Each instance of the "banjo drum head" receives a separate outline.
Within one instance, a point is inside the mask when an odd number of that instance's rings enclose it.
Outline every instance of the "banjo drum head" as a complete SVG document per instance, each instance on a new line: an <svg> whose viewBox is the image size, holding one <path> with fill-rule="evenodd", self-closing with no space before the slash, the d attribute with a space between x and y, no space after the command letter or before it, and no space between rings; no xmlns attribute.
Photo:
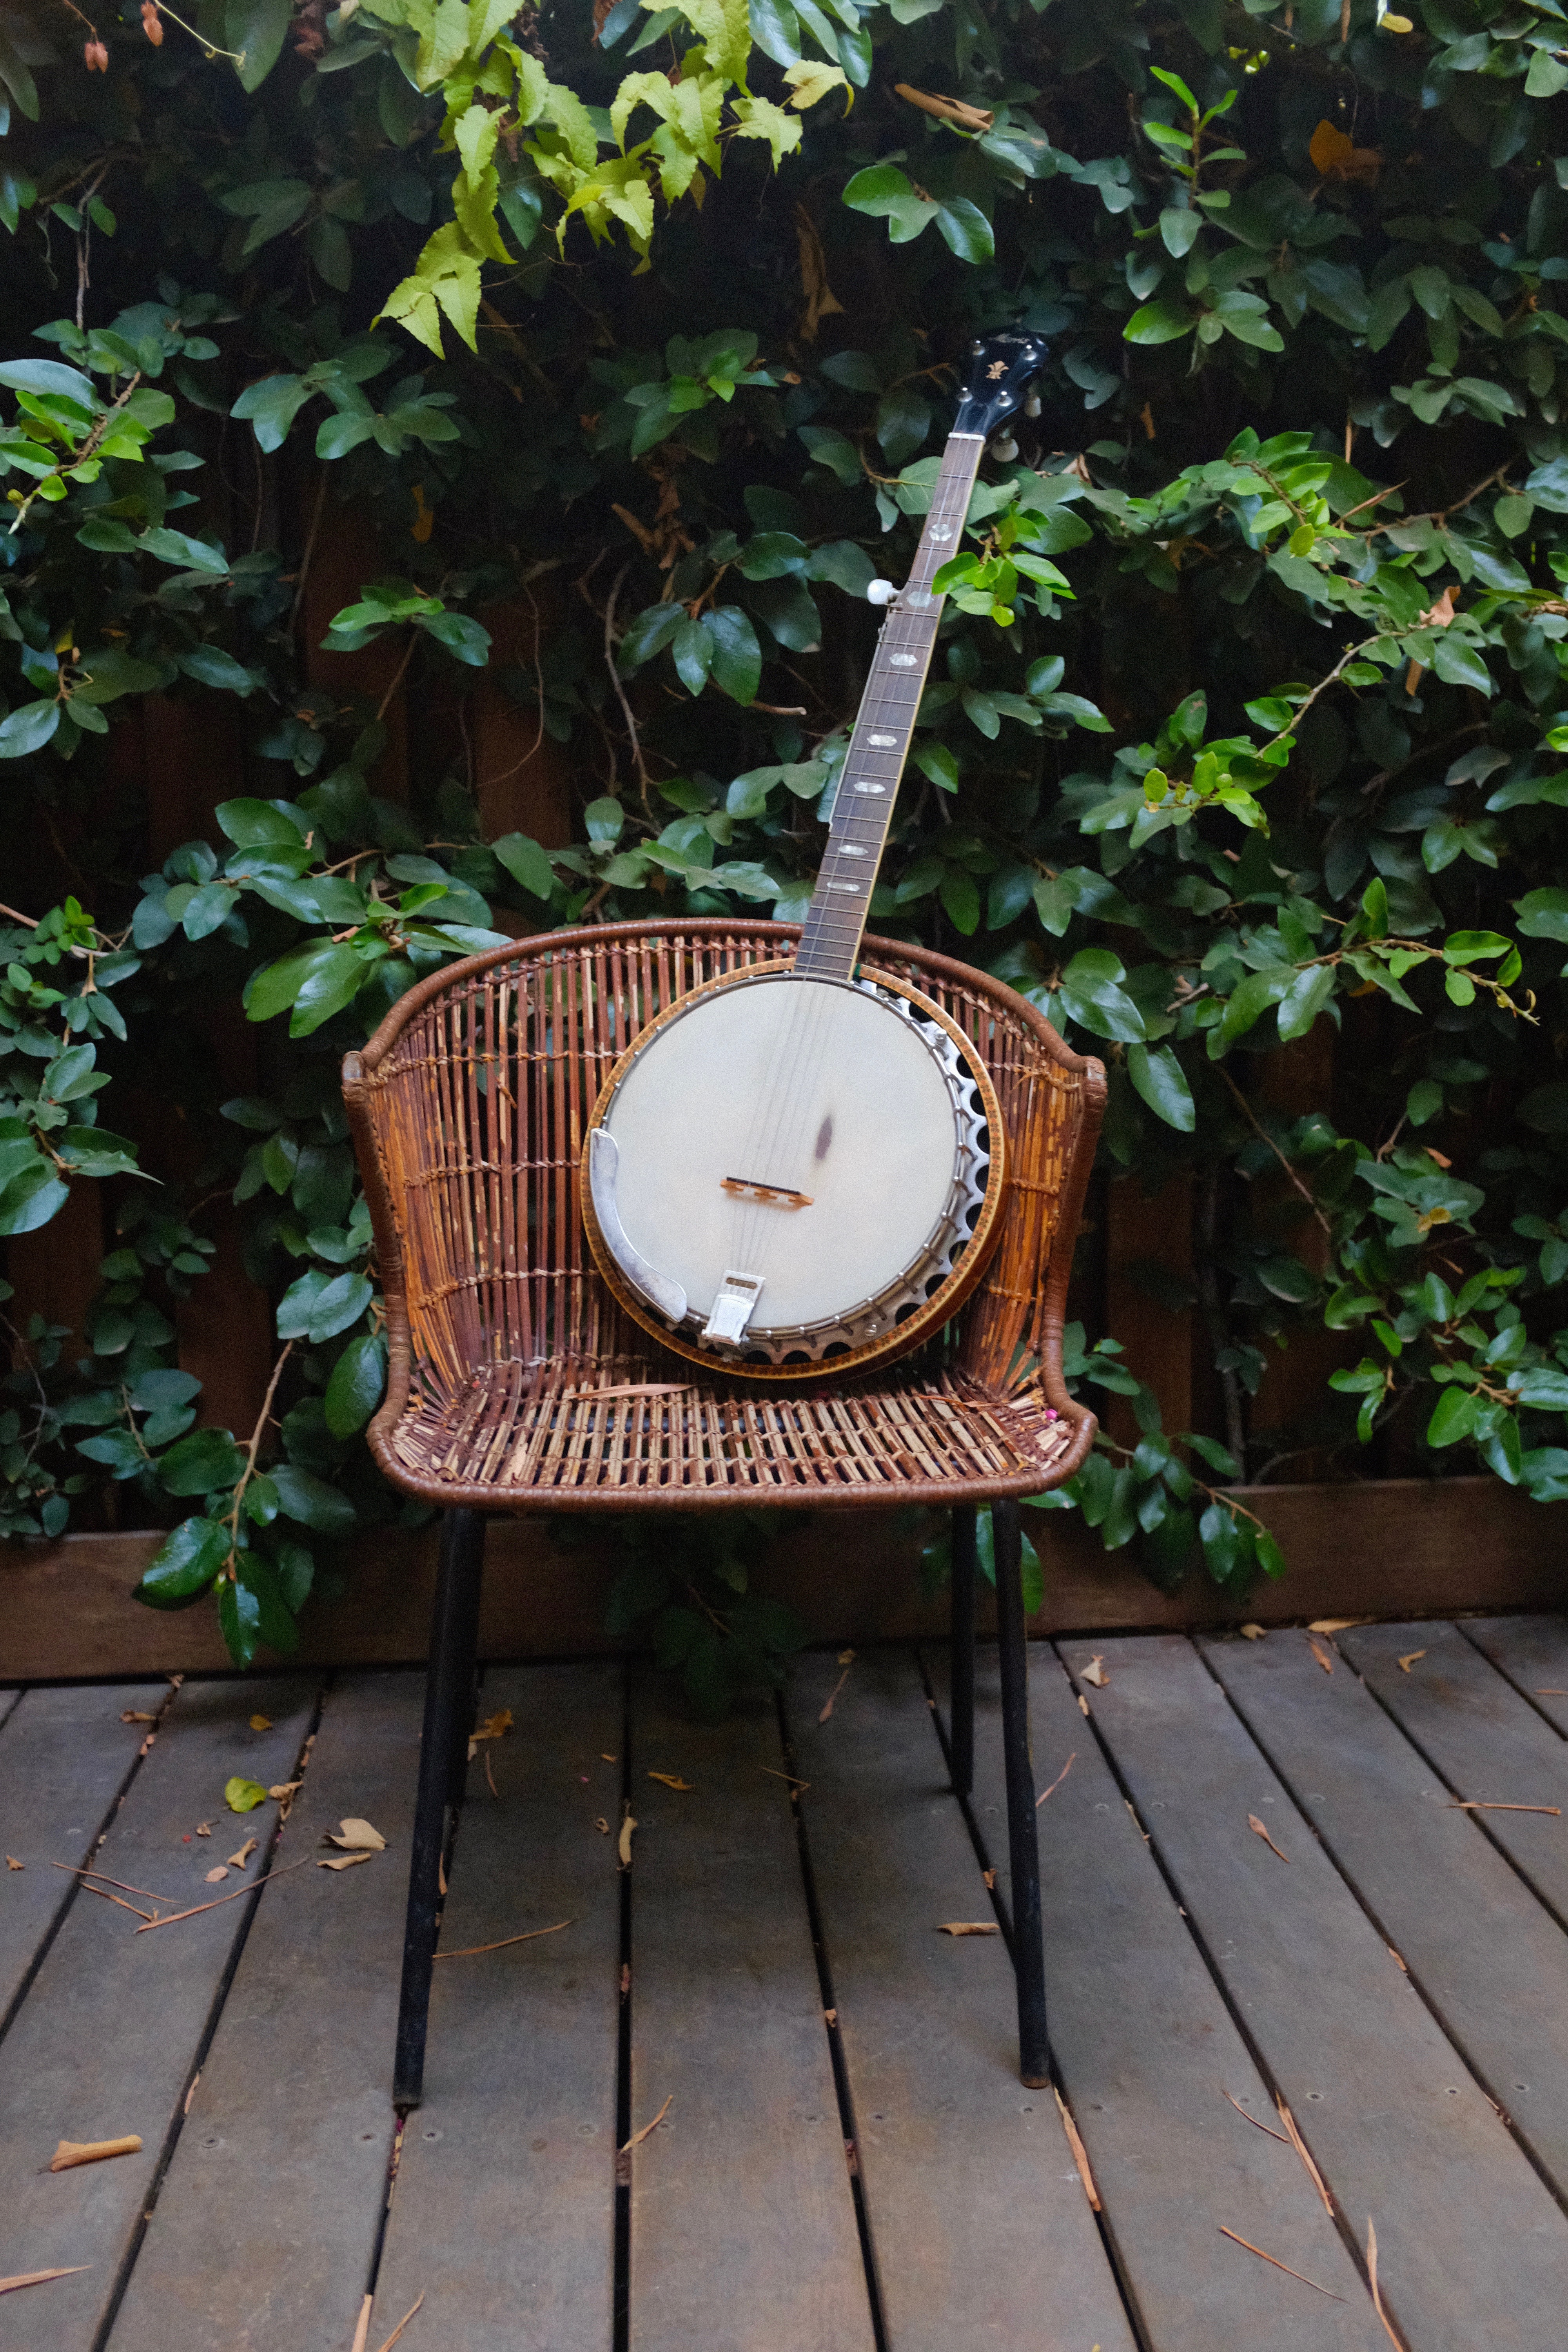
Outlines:
<svg viewBox="0 0 1568 2352"><path fill-rule="evenodd" d="M677 1344L696 1342L727 1279L738 1274L760 1286L740 1340L704 1348L740 1370L803 1369L826 1352L885 1352L889 1338L952 1273L954 1256L970 1247L991 1174L984 1129L996 1112L989 1086L937 1007L872 982L844 983L784 971L725 982L675 1010L632 1047L607 1084L595 1124L615 1150L589 1139L590 1236L631 1286L648 1327Z"/></svg>

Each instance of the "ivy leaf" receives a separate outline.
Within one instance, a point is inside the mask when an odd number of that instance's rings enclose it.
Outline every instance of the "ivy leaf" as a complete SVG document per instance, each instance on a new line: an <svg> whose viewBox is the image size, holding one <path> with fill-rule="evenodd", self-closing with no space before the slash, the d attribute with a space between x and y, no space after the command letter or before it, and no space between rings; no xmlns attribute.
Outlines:
<svg viewBox="0 0 1568 2352"><path fill-rule="evenodd" d="M1176 1055L1167 1046L1151 1047L1138 1042L1129 1045L1127 1071L1138 1094L1165 1124L1181 1132L1192 1133L1195 1127L1195 1108L1188 1082Z"/></svg>
<svg viewBox="0 0 1568 2352"><path fill-rule="evenodd" d="M327 1536L342 1537L352 1533L357 1521L353 1504L347 1495L325 1480L289 1463L273 1464L270 1474L278 1491L280 1508L285 1517Z"/></svg>
<svg viewBox="0 0 1568 2352"><path fill-rule="evenodd" d="M380 1402L385 1385L385 1344L374 1335L365 1334L351 1341L334 1367L327 1388L323 1408L327 1428L335 1438L347 1439L365 1425Z"/></svg>
<svg viewBox="0 0 1568 2352"><path fill-rule="evenodd" d="M752 621L737 605L716 606L704 618L711 646L711 668L714 681L727 696L745 707L754 700L761 679L761 651Z"/></svg>
<svg viewBox="0 0 1568 2352"><path fill-rule="evenodd" d="M173 1609L187 1606L207 1590L223 1567L229 1549L228 1530L217 1521L193 1517L181 1522L168 1536L134 1590L133 1598L153 1608Z"/></svg>
<svg viewBox="0 0 1568 2352"><path fill-rule="evenodd" d="M228 1430L205 1428L195 1431L179 1441L158 1459L158 1474L168 1492L180 1496L209 1494L234 1486L244 1473L245 1457Z"/></svg>

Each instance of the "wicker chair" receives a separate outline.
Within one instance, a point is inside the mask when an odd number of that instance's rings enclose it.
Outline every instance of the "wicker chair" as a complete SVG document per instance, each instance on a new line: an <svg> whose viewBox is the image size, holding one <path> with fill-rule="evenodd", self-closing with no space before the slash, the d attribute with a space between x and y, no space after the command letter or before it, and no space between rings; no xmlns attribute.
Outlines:
<svg viewBox="0 0 1568 2352"><path fill-rule="evenodd" d="M976 1505L993 1505L1022 2078L1034 2086L1047 2081L1041 1916L1027 1706L1017 1497L1058 1486L1083 1463L1096 1427L1060 1380L1061 1322L1074 1242L1105 1092L1101 1066L1069 1053L1039 1013L997 982L930 951L868 938L861 970L905 979L931 995L978 1045L996 1086L1012 1152L1002 1236L982 1281L941 1341L864 1378L774 1386L699 1372L663 1354L614 1300L585 1244L576 1181L585 1128L603 1081L633 1036L666 1005L708 980L785 955L797 933L779 924L696 920L584 928L534 938L468 959L413 988L343 1070L344 1094L372 1213L388 1320L390 1390L368 1433L374 1457L392 1483L445 1510L411 1870L395 2088L399 2105L419 2104L447 1807L461 1802L470 1731L485 1515L498 1512L919 1504L953 1508L952 1780L962 1796L972 1785Z"/></svg>

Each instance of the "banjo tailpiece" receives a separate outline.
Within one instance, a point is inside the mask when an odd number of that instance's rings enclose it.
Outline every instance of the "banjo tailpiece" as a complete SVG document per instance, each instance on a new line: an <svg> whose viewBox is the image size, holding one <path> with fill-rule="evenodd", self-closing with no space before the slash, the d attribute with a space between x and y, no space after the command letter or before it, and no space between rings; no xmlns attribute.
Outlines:
<svg viewBox="0 0 1568 2352"><path fill-rule="evenodd" d="M674 1352L751 1377L784 1379L902 1355L946 1323L979 1276L998 1234L1006 1148L998 1101L980 1053L937 1005L897 979L858 972L869 908L944 604L931 583L959 548L987 436L1019 405L1047 350L1038 336L1004 331L974 341L968 386L941 461L913 567L902 590L874 581L867 594L887 607L834 802L826 851L793 962L731 974L670 1003L629 1045L607 1077L591 1118L581 1174L584 1229L600 1271L627 1312Z"/></svg>

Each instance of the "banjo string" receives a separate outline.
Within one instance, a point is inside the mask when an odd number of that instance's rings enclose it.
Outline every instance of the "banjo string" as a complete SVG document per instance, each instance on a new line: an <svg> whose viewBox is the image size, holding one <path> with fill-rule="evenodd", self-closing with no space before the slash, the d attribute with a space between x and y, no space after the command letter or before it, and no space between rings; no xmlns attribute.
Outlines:
<svg viewBox="0 0 1568 2352"><path fill-rule="evenodd" d="M810 1002L795 1001L778 1025L748 1135L746 1165L736 1174L803 1191L803 1160L817 1081L840 1013L837 987L806 991ZM783 1213L757 1201L736 1198L731 1208L731 1265L764 1276L784 1218ZM966 511L973 487L973 467L961 461L953 474L939 481L922 539L921 556L950 541ZM911 718L875 665L851 740L889 725L902 734ZM814 928L819 936L837 918L863 931L870 889L858 908L837 910L820 870L815 898L823 900ZM877 813L881 840L867 871L873 887L892 814L895 778L886 808ZM837 791L854 790L847 758ZM840 830L847 834L858 813L848 805ZM912 585L923 568L918 559Z"/></svg>

